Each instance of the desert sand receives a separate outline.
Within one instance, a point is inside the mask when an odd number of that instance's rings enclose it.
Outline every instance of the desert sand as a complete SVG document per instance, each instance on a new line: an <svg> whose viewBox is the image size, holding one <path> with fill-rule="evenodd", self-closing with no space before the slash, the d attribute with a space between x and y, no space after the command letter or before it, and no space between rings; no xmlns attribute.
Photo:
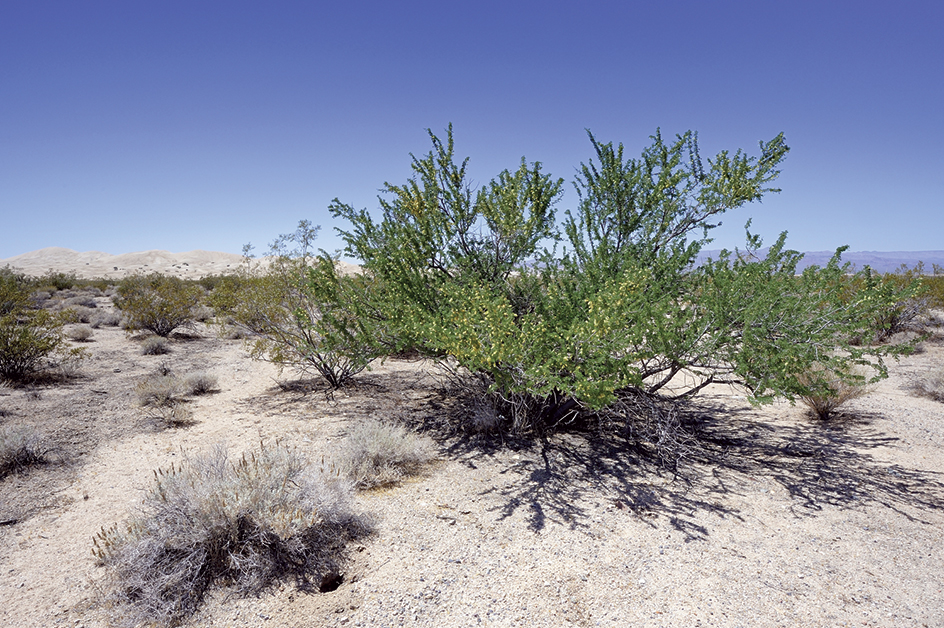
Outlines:
<svg viewBox="0 0 944 628"><path fill-rule="evenodd" d="M375 520L375 534L354 544L341 587L330 593L303 593L287 581L258 597L241 598L219 589L186 625L291 627L340 626L944 626L944 404L910 394L911 380L944 364L944 333L939 329L918 353L891 364L890 377L827 423L811 419L804 407L781 403L753 409L740 390L718 386L700 395L693 409L703 450L683 462L678 473L663 468L618 439L580 431L536 439L461 434L442 427L449 399L428 362L391 359L360 376L353 387L334 393L249 358L242 341L224 339L202 324L192 333L173 338L168 356L142 356L139 338L114 327L99 328L84 346L91 355L76 378L47 386L0 389L0 423L36 425L52 444L50 463L0 480L0 625L13 627L108 626L108 611L101 605L104 573L90 551L93 534L132 515L155 471L180 459L181 451L203 450L223 441L238 453L279 437L319 458L356 422L371 417L402 421L436 439L439 456L421 475L392 488L357 494L355 507ZM1 262L38 275L50 270L114 278L103 267L213 274L240 259L220 254L151 252L117 257L49 249ZM191 401L193 424L169 429L135 403L134 384L163 366L179 374L206 370L219 378L218 391ZM97 307L111 309L110 299L101 296Z"/></svg>

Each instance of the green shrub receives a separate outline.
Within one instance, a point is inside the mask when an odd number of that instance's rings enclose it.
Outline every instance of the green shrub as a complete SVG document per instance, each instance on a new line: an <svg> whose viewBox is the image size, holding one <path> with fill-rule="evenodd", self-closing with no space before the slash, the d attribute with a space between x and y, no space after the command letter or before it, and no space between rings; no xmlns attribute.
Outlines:
<svg viewBox="0 0 944 628"><path fill-rule="evenodd" d="M195 309L199 304L204 291L199 285L176 278L156 274L129 277L121 281L117 290L117 296L114 300L115 306L123 312L127 320L128 328L132 330L141 329L150 331L162 337L166 337L179 327L192 327Z"/></svg>
<svg viewBox="0 0 944 628"><path fill-rule="evenodd" d="M80 359L85 355L82 349L69 349L63 333L63 326L69 320L66 315L42 309L33 309L29 296L32 291L23 280L9 273L0 273L0 381L19 382L30 376L45 366L55 364L67 358Z"/></svg>
<svg viewBox="0 0 944 628"><path fill-rule="evenodd" d="M555 231L554 208L563 184L524 162L515 172L505 171L476 193L466 178L467 161L455 163L451 126L445 143L430 132L433 149L425 158L413 158L414 177L402 186L385 185L380 219L335 200L330 208L334 216L349 221L351 230L340 231L348 255L360 259L374 290L352 295L361 310L375 313L397 349L413 348L454 363L487 384L495 412L516 431L539 430L589 417L606 423L636 421L639 413L654 412L655 433L678 425L671 402L688 398L713 382L746 385L754 402L765 403L780 395L792 399L810 390L799 378L828 351L831 369L841 371L850 365L872 366L876 377L885 376L883 357L904 347L853 347L848 339L869 330L876 317L907 295L906 291L882 290L863 281L857 288L838 252L825 268L812 267L797 275L798 252L786 250L784 233L762 259L758 254L762 241L748 232L746 251L724 252L716 260L695 264L721 214L779 190L769 187L787 150L782 135L761 144L760 156L723 152L704 165L693 132L666 143L658 132L638 159L624 159L623 147L590 139L597 159L581 166L575 183L580 201L563 223L563 236ZM539 246L565 244L563 255Z"/></svg>
<svg viewBox="0 0 944 628"><path fill-rule="evenodd" d="M325 255L315 256L310 250L319 229L301 220L295 233L280 236L270 247L268 267L251 266L247 256L247 264L239 275L221 278L209 300L226 332L230 336L234 327L247 337L253 358L268 360L281 367L290 367L320 376L334 389L343 386L385 351L379 341L375 318L370 312L358 306L365 301L354 296L370 289L370 281L360 276L342 276L337 271L334 260Z"/></svg>
<svg viewBox="0 0 944 628"><path fill-rule="evenodd" d="M185 455L181 464L156 473L154 485L145 497L139 514L124 524L104 529L95 537L93 552L108 570L119 612L136 623L175 625L194 612L212 586L232 585L239 594L256 594L280 579L293 578L301 584L313 580L316 585L339 577L344 561L345 542L366 531L366 526L349 510L350 484L333 474L313 466L299 451L275 444L231 462L222 445L205 455Z"/></svg>
<svg viewBox="0 0 944 628"><path fill-rule="evenodd" d="M433 455L433 444L428 439L421 437L402 426L371 420L356 423L342 442L336 461L336 468L352 480L357 488L364 489L395 483L404 477L416 473L420 468L431 460Z"/></svg>
<svg viewBox="0 0 944 628"><path fill-rule="evenodd" d="M2 425L0 429L0 479L11 473L19 472L30 466L45 462L48 449L42 436L33 428L29 426L22 426Z"/></svg>

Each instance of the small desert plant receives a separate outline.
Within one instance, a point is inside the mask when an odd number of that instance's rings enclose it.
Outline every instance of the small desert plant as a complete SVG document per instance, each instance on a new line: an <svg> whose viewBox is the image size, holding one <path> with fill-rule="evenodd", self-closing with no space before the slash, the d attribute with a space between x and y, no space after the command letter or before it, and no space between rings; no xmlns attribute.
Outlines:
<svg viewBox="0 0 944 628"><path fill-rule="evenodd" d="M218 380L216 376L204 372L190 373L184 378L183 387L190 395L202 395L211 392L217 388Z"/></svg>
<svg viewBox="0 0 944 628"><path fill-rule="evenodd" d="M311 578L317 583L339 578L346 542L368 530L350 510L350 483L336 475L314 466L298 451L275 443L231 462L224 446L218 446L208 454L192 455L185 453L181 464L156 472L154 484L146 494L140 512L127 523L104 529L95 537L93 553L107 567L114 587L113 599L131 622L174 626L197 609L211 586L230 583L240 594L256 594L282 578L291 577L304 584Z"/></svg>
<svg viewBox="0 0 944 628"><path fill-rule="evenodd" d="M429 462L433 456L433 446L431 441L412 432L402 426L373 420L368 420L357 424L351 429L341 446L336 465L341 472L349 477L360 490L397 482L405 476L413 474L423 465Z"/></svg>
<svg viewBox="0 0 944 628"><path fill-rule="evenodd" d="M148 330L164 338L178 328L192 326L194 312L203 294L203 289L199 285L173 277L164 276L155 273L150 275L130 277L123 280L118 288L118 297L114 299L115 306L125 313L129 329L141 329Z"/></svg>
<svg viewBox="0 0 944 628"><path fill-rule="evenodd" d="M140 406L171 406L178 400L183 391L183 386L178 378L169 374L151 376L139 382L135 387L135 392Z"/></svg>
<svg viewBox="0 0 944 628"><path fill-rule="evenodd" d="M96 315L96 310L80 305L61 308L62 314L67 317L76 322L86 323L90 323Z"/></svg>
<svg viewBox="0 0 944 628"><path fill-rule="evenodd" d="M119 325L121 320L119 316L114 312L98 311L91 318L89 322L90 325L94 330L102 327L115 327Z"/></svg>
<svg viewBox="0 0 944 628"><path fill-rule="evenodd" d="M940 402L944 402L944 368L938 368L923 375L917 378L912 383L911 388L917 394Z"/></svg>
<svg viewBox="0 0 944 628"><path fill-rule="evenodd" d="M169 353L170 350L168 341L164 338L159 336L150 336L143 341L141 350L143 355L163 355Z"/></svg>
<svg viewBox="0 0 944 628"><path fill-rule="evenodd" d="M47 450L42 437L34 428L26 426L6 426L0 426L0 478L14 472L18 472L32 465L44 462Z"/></svg>
<svg viewBox="0 0 944 628"><path fill-rule="evenodd" d="M91 327L83 325L73 327L66 332L66 335L72 340L78 342L87 342L91 340L93 333Z"/></svg>
<svg viewBox="0 0 944 628"><path fill-rule="evenodd" d="M817 366L806 373L797 377L798 382L807 389L797 396L812 412L819 419L828 419L841 406L847 402L862 397L870 392L867 378L861 370L851 369L843 373L838 373L821 366Z"/></svg>

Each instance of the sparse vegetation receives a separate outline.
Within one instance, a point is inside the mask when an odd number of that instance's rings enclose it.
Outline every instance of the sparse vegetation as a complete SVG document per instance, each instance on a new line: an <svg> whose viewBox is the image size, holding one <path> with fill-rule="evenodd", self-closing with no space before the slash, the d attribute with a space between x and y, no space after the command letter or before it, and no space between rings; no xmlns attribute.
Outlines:
<svg viewBox="0 0 944 628"><path fill-rule="evenodd" d="M173 405L183 393L184 389L180 379L171 374L160 374L143 379L136 385L135 390L139 405L160 407Z"/></svg>
<svg viewBox="0 0 944 628"><path fill-rule="evenodd" d="M125 315L129 330L141 329L150 331L162 337L166 337L180 327L189 327L193 325L195 311L203 294L203 290L199 285L176 278L155 273L147 276L137 276L126 278L119 284L114 303Z"/></svg>
<svg viewBox="0 0 944 628"><path fill-rule="evenodd" d="M370 281L362 277L338 275L334 260L325 255L315 257L312 247L319 228L301 220L295 233L280 236L270 247L269 265L264 269L252 266L246 248L247 263L240 275L221 278L209 300L221 316L228 334L234 326L248 336L253 358L269 360L280 367L290 367L319 376L333 388L342 387L385 351L378 342L377 317L359 306L365 301L354 296L370 289Z"/></svg>
<svg viewBox="0 0 944 628"><path fill-rule="evenodd" d="M163 355L169 353L170 351L169 343L166 338L158 336L148 336L143 342L141 346L141 351L143 355Z"/></svg>
<svg viewBox="0 0 944 628"><path fill-rule="evenodd" d="M45 462L48 449L43 438L36 429L29 426L9 425L1 425L0 430L0 480L10 473L19 472L30 466Z"/></svg>
<svg viewBox="0 0 944 628"><path fill-rule="evenodd" d="M175 625L197 609L211 586L230 585L240 594L256 594L285 577L317 587L324 581L338 578L344 562L346 541L366 532L366 526L349 509L350 483L332 472L314 466L301 452L275 443L231 462L225 447L219 446L207 454L185 455L182 463L156 473L154 484L145 497L140 513L127 523L104 529L96 536L93 552L108 569L119 612L129 624L150 623L167 626Z"/></svg>
<svg viewBox="0 0 944 628"><path fill-rule="evenodd" d="M827 369L818 363L816 366L799 377L799 381L807 388L806 392L800 394L799 398L812 412L816 417L822 420L829 419L839 407L850 401L861 397L869 392L868 379L861 369L838 373Z"/></svg>
<svg viewBox="0 0 944 628"><path fill-rule="evenodd" d="M189 395L202 395L207 394L217 389L218 383L218 378L211 374L205 372L189 373L184 379L183 386Z"/></svg>
<svg viewBox="0 0 944 628"><path fill-rule="evenodd" d="M91 327L84 325L78 325L70 328L65 334L72 340L76 342L90 342L94 334L94 333Z"/></svg>
<svg viewBox="0 0 944 628"><path fill-rule="evenodd" d="M917 394L940 402L944 402L944 368L937 368L917 377L911 384L912 390Z"/></svg>
<svg viewBox="0 0 944 628"><path fill-rule="evenodd" d="M393 483L416 472L433 458L433 445L431 441L412 432L403 426L374 420L367 420L356 423L350 430L341 445L336 464L341 473L351 478L357 488L366 489Z"/></svg>

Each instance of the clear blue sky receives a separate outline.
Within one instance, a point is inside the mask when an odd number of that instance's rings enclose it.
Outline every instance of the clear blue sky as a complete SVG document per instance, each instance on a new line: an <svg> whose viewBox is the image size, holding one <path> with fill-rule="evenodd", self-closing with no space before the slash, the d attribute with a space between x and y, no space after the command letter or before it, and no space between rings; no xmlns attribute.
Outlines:
<svg viewBox="0 0 944 628"><path fill-rule="evenodd" d="M570 182L579 163L592 157L585 128L604 141L624 142L629 155L637 155L658 126L668 137L688 129L698 130L704 157L726 148L756 151L758 142L784 131L791 149L778 184L784 192L726 216L715 247L743 245L743 224L748 217L769 243L787 229L791 249L825 251L847 243L855 250L944 250L944 4L937 2L798 1L532 2L497 1L453 2L278 2L3 0L0 11L0 259L51 245L116 254L150 249L239 251L249 241L261 248L304 218L324 227L318 244L331 250L341 247L326 208L333 198L374 210L382 182L403 183L410 174L410 155L429 151L426 127L440 132L452 121L459 155L469 156L472 175L481 184L525 157ZM569 183L558 211L573 207L577 196Z"/></svg>

